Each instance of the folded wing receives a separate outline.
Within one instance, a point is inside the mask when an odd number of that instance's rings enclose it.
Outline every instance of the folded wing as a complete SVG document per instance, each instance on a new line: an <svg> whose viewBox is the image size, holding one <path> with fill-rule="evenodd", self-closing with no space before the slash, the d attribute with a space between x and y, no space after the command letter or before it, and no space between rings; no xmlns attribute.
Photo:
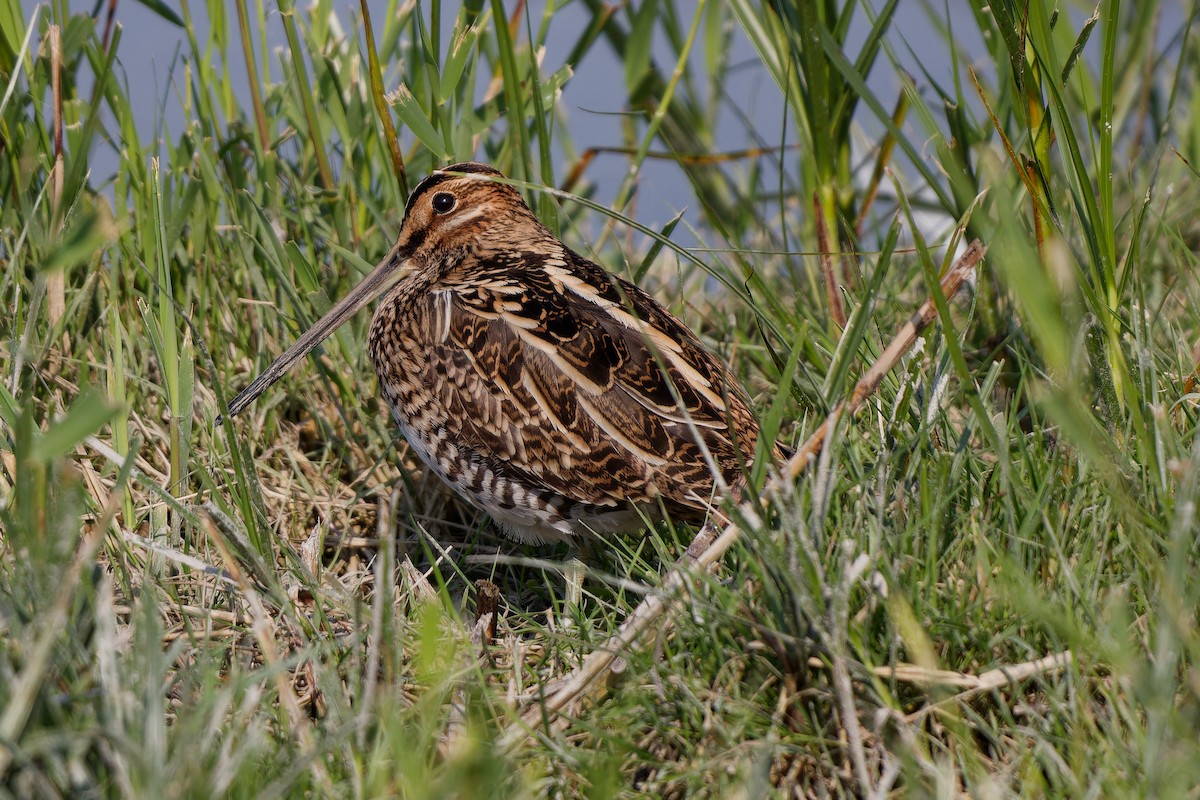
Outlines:
<svg viewBox="0 0 1200 800"><path fill-rule="evenodd" d="M460 448L473 449L494 470L563 498L603 508L663 503L672 516L692 521L703 517L713 493L713 469L731 483L753 454L758 430L741 389L725 367L687 329L644 292L566 249L559 256L514 254L524 273L510 280L478 280L430 295L444 337L430 348L426 379L448 411L447 428Z"/></svg>

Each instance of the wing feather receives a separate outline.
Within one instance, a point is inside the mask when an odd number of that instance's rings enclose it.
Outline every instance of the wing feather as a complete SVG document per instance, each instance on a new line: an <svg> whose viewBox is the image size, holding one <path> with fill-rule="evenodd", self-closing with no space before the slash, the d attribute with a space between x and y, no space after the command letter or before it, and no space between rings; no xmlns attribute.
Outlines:
<svg viewBox="0 0 1200 800"><path fill-rule="evenodd" d="M463 282L435 312L448 336L431 344L426 368L427 384L436 388L452 418L446 421L458 446L495 462L488 466L572 501L595 505L648 504L661 497L673 513L692 519L702 516L713 485L705 453L716 463L726 481L732 481L753 452L758 429L742 391L725 367L681 324L644 291L565 249L559 258L523 258L527 270L511 279L523 291L514 293L500 280Z"/></svg>

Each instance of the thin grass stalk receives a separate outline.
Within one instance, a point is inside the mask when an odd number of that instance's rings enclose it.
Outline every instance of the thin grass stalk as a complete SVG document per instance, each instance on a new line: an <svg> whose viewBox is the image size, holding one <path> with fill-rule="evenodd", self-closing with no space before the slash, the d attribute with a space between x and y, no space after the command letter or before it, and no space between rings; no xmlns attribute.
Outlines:
<svg viewBox="0 0 1200 800"><path fill-rule="evenodd" d="M249 26L246 0L235 0L242 49L247 71L247 78L250 89L260 152L265 156L270 149L270 133L260 88L260 83Z"/></svg>
<svg viewBox="0 0 1200 800"><path fill-rule="evenodd" d="M886 170L892 159L896 144L896 137L889 128L880 144L873 169L860 201L859 214L854 226L855 234L861 238L864 225L877 196L879 187ZM910 102L907 92L901 92L898 97L891 118L895 130L903 124Z"/></svg>
<svg viewBox="0 0 1200 800"><path fill-rule="evenodd" d="M61 237L64 223L65 212L64 203L64 187L65 175L63 131L62 63L63 57L60 25L51 24L48 31L52 84L52 97L54 162L51 172L52 191L51 196L51 229L56 239ZM65 275L63 270L55 270L47 277L47 317L51 330L57 330L65 312ZM61 356L65 356L70 351L70 337L63 331ZM51 367L56 371L62 365L58 357L54 357Z"/></svg>
<svg viewBox="0 0 1200 800"><path fill-rule="evenodd" d="M1098 167L1094 182L1098 188L1099 204L1096 228L1105 266L1105 298L1107 305L1104 326L1108 341L1107 366L1112 375L1112 390L1119 407L1127 407L1138 422L1143 447L1148 448L1147 455L1152 452L1154 437L1148 435L1148 425L1142 418L1138 393L1124 355L1120 319L1123 308L1118 277L1117 232L1113 204L1114 80L1115 76L1116 36L1121 24L1119 0L1108 0L1104 4L1104 37L1101 60L1101 82L1099 115L1097 136L1099 145Z"/></svg>
<svg viewBox="0 0 1200 800"><path fill-rule="evenodd" d="M513 171L518 179L532 181L534 177L532 158L529 145L524 110L525 104L520 90L521 76L517 66L513 31L506 22L507 18L502 0L492 0L492 8L504 95L507 108L507 119L509 142L512 148Z"/></svg>
<svg viewBox="0 0 1200 800"><path fill-rule="evenodd" d="M193 113L186 103L184 110L189 117L193 116L198 120L206 135L215 138L219 136L219 118L215 110L217 106L213 98L214 88L220 84L214 68L199 45L196 35L197 27L193 21L190 10L189 0L180 0L179 5L184 23L183 29L193 56L192 60L186 66L187 72L196 71L195 79L189 78L185 83L192 90L184 94L186 101L195 99L197 107Z"/></svg>
<svg viewBox="0 0 1200 800"><path fill-rule="evenodd" d="M101 48L106 51L109 49L110 39L113 29L118 2L118 0L109 0L107 10L101 43Z"/></svg>
<svg viewBox="0 0 1200 800"><path fill-rule="evenodd" d="M533 107L533 122L538 144L539 172L540 181L548 185L554 185L554 164L551 149L551 127L547 125L548 115L543 101L536 42L533 32L528 5L526 5L524 16L526 24L526 34L529 42L528 53L531 96ZM549 194L539 193L538 198L539 217L556 236L560 233L558 221L558 210Z"/></svg>
<svg viewBox="0 0 1200 800"><path fill-rule="evenodd" d="M191 408L184 405L183 361L181 357L168 239L162 197L160 163L156 157L151 166L151 211L153 224L157 290L156 313L151 321L158 346L159 365L170 416L168 427L169 491L173 497L180 498L186 491L188 454L189 444L184 435L184 413L190 422ZM170 515L171 546L179 546L182 520L178 515ZM156 535L162 535L168 529L166 507L157 507L159 525Z"/></svg>
<svg viewBox="0 0 1200 800"><path fill-rule="evenodd" d="M817 235L818 257L824 282L830 321L838 333L846 326L846 315L841 301L841 297L833 262L835 247L831 239L827 216L824 212L824 206L818 192L813 198L814 221Z"/></svg>
<svg viewBox="0 0 1200 800"><path fill-rule="evenodd" d="M1024 185L1029 196L1035 201L1045 202L1044 197L1029 172L1025 160L1019 157L983 88L974 69L968 65L967 69L977 93L987 112L994 128L1016 173ZM1048 207L1038 206L1038 213L1048 213Z"/></svg>
<svg viewBox="0 0 1200 800"><path fill-rule="evenodd" d="M391 110L385 99L381 69L375 44L369 8L368 0L360 0L368 58L368 68L371 94L375 109L383 129L384 137L392 163L393 170L403 196L408 197L409 189L403 155L401 151L396 130L391 117Z"/></svg>
<svg viewBox="0 0 1200 800"><path fill-rule="evenodd" d="M336 184L327 158L324 137L318 119L314 103L315 89L310 83L303 50L297 31L295 20L295 11L291 0L279 0L279 12L283 23L291 57L296 89L308 128L309 140L316 161L323 188L332 191L336 190Z"/></svg>
<svg viewBox="0 0 1200 800"><path fill-rule="evenodd" d="M115 269L108 273L108 283L106 295L108 309L110 345L108 355L108 373L107 378L108 400L120 409L111 423L114 450L123 458L130 454L129 413L131 404L126 385L125 332L121 320L121 305ZM127 487L122 494L123 522L126 528L133 529L135 517L132 492ZM111 257L116 257L116 247Z"/></svg>

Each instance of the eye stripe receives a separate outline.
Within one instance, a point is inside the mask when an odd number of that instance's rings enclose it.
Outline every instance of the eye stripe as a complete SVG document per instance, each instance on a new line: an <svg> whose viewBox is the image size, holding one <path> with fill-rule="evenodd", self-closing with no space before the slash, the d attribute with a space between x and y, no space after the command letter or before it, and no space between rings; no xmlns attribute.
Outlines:
<svg viewBox="0 0 1200 800"><path fill-rule="evenodd" d="M471 211L461 212L441 225L441 230L443 234L452 230L459 228L480 218L486 216L486 209L477 209Z"/></svg>

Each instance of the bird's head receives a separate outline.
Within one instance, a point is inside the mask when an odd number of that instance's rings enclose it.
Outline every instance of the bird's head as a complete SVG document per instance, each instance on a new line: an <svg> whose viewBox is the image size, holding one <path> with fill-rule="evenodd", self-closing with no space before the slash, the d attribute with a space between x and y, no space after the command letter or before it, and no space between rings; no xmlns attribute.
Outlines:
<svg viewBox="0 0 1200 800"><path fill-rule="evenodd" d="M418 185L409 198L396 248L399 257L417 267L442 259L447 254L473 249L501 249L519 244L522 240L541 235L544 229L515 189L503 182L503 174L488 165L475 162L464 162L433 172Z"/></svg>
<svg viewBox="0 0 1200 800"><path fill-rule="evenodd" d="M516 190L504 183L502 173L490 166L476 162L462 162L433 172L420 183L410 195L397 241L383 260L348 294L336 304L229 404L228 415L235 416L287 372L296 363L360 310L397 283L400 278L414 271L436 266L450 255L476 249L492 250L515 246L533 237L540 237L546 232Z"/></svg>

